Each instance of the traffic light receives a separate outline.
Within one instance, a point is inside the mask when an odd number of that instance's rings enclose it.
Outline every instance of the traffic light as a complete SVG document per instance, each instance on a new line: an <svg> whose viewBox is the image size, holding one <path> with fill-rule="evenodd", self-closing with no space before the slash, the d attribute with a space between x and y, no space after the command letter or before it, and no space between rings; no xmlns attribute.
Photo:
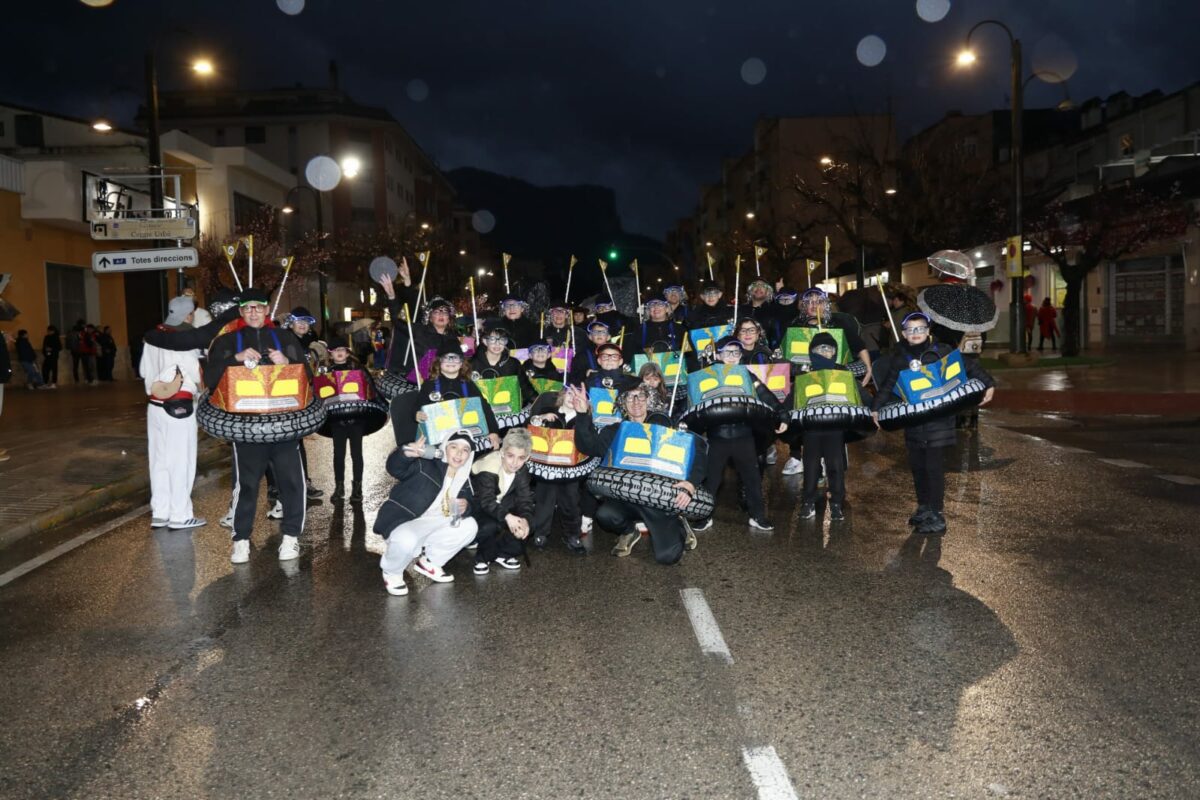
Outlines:
<svg viewBox="0 0 1200 800"><path fill-rule="evenodd" d="M611 249L608 254L609 261L615 261L618 257L618 253L616 249Z"/></svg>

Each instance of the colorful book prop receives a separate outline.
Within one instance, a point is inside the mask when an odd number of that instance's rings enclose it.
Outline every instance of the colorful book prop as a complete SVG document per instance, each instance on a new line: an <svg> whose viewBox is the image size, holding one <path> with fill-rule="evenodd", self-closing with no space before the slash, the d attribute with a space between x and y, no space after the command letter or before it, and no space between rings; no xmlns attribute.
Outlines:
<svg viewBox="0 0 1200 800"><path fill-rule="evenodd" d="M550 378L538 377L530 378L530 382L538 395L552 392L556 393L562 391L564 387L564 382Z"/></svg>
<svg viewBox="0 0 1200 800"><path fill-rule="evenodd" d="M788 394L791 375L791 366L787 363L769 363L765 364L754 364L746 365L747 369L761 381L775 396L781 402L785 400Z"/></svg>
<svg viewBox="0 0 1200 800"><path fill-rule="evenodd" d="M598 428L617 423L622 420L621 410L617 403L618 392L614 389L599 387L588 388L588 398L591 406L594 425Z"/></svg>
<svg viewBox="0 0 1200 800"><path fill-rule="evenodd" d="M894 430L922 423L931 419L956 413L962 409L977 405L982 399L987 387L980 380L968 377L961 353L956 349L935 362L900 371L894 390L902 401L884 407L879 413L880 426L887 430Z"/></svg>
<svg viewBox="0 0 1200 800"><path fill-rule="evenodd" d="M732 326L728 325L714 326L689 330L688 335L689 342L694 350L701 356L712 360L715 343L725 336L731 335Z"/></svg>
<svg viewBox="0 0 1200 800"><path fill-rule="evenodd" d="M482 396L489 402L496 420L498 428L505 429L522 425L528 420L528 413L523 408L519 378L514 376L475 380L474 382Z"/></svg>
<svg viewBox="0 0 1200 800"><path fill-rule="evenodd" d="M686 480L696 454L696 436L688 431L663 426L626 421L621 423L613 442L603 461L603 466L636 472L662 475L678 480Z"/></svg>
<svg viewBox="0 0 1200 800"><path fill-rule="evenodd" d="M456 431L465 430L478 442L490 433L480 398L473 397L447 400L426 405L421 408L428 418L419 425L429 445L439 445Z"/></svg>
<svg viewBox="0 0 1200 800"><path fill-rule="evenodd" d="M308 405L312 396L311 386L305 366L301 364L270 365L248 368L244 366L232 366L227 368L212 395L211 401L214 406L227 412L243 414L263 414L299 411Z"/></svg>
<svg viewBox="0 0 1200 800"><path fill-rule="evenodd" d="M796 377L793 395L794 409L791 414L791 421L805 430L840 430L867 433L875 428L869 410L862 402L857 381L849 371L829 369L807 372Z"/></svg>
<svg viewBox="0 0 1200 800"><path fill-rule="evenodd" d="M813 337L819 333L829 333L835 340L837 344L837 354L835 359L838 364L847 364L849 349L847 345L844 332L839 328L796 327L787 329L785 335L783 346L783 355L790 363L799 365L806 369L810 366L809 348Z"/></svg>
<svg viewBox="0 0 1200 800"><path fill-rule="evenodd" d="M777 427L778 421L778 412L756 397L750 372L745 365L721 365L701 369L688 375L688 393L690 405L679 419L688 429L704 433L717 426L731 424L746 424L758 429Z"/></svg>
<svg viewBox="0 0 1200 800"><path fill-rule="evenodd" d="M640 353L633 356L633 374L637 375L645 364L653 362L658 365L668 386L673 385L676 380L684 380L687 374L685 365L681 365L679 352L672 352L654 353L649 355Z"/></svg>
<svg viewBox="0 0 1200 800"><path fill-rule="evenodd" d="M558 429L533 426L528 428L532 441L531 455L528 464L529 472L538 479L552 481L563 481L583 478L600 464L600 458L590 458L576 449L573 429Z"/></svg>

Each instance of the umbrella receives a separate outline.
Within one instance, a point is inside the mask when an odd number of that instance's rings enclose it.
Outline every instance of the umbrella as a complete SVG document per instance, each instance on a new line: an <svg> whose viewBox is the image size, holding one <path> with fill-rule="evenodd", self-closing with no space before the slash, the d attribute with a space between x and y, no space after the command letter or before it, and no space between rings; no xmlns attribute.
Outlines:
<svg viewBox="0 0 1200 800"><path fill-rule="evenodd" d="M983 291L965 284L947 283L927 287L920 292L917 298L918 307L929 316L931 320L952 330L968 333L982 333L995 327L999 312L991 298Z"/></svg>
<svg viewBox="0 0 1200 800"><path fill-rule="evenodd" d="M967 280L973 279L975 272L975 267L970 257L960 251L950 250L941 250L928 257L927 261L933 268L946 275Z"/></svg>
<svg viewBox="0 0 1200 800"><path fill-rule="evenodd" d="M10 303L2 298L0 298L0 321L13 321L20 313L18 309Z"/></svg>
<svg viewBox="0 0 1200 800"><path fill-rule="evenodd" d="M349 327L348 332L353 333L357 332L365 328L369 328L375 321L372 317L363 317L353 321Z"/></svg>

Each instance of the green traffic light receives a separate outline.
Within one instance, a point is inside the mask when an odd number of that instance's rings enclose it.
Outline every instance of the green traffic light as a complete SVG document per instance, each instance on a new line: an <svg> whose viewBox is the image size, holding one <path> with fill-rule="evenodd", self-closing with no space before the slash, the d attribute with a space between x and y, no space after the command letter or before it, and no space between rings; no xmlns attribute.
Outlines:
<svg viewBox="0 0 1200 800"><path fill-rule="evenodd" d="M608 255L610 260L615 260L618 256L618 254L616 250L610 250Z"/></svg>

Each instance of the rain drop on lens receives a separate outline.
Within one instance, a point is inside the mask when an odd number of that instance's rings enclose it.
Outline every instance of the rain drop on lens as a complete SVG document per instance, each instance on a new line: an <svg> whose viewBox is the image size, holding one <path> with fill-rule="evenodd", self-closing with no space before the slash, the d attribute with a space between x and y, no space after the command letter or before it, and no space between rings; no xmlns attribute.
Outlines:
<svg viewBox="0 0 1200 800"><path fill-rule="evenodd" d="M341 178L341 169L335 160L327 156L316 156L309 161L305 169L305 176L311 186L319 191L330 191L337 186Z"/></svg>
<svg viewBox="0 0 1200 800"><path fill-rule="evenodd" d="M755 57L747 59L741 66L741 76L743 81L749 85L757 85L763 82L767 73L767 68L765 62L761 59Z"/></svg>
<svg viewBox="0 0 1200 800"><path fill-rule="evenodd" d="M412 79L406 85L406 93L409 99L415 102L423 102L428 98L430 91L428 84L424 81L419 79Z"/></svg>
<svg viewBox="0 0 1200 800"><path fill-rule="evenodd" d="M940 22L949 12L951 8L951 4L950 0L917 0L916 5L916 11L919 17L924 21L930 23Z"/></svg>
<svg viewBox="0 0 1200 800"><path fill-rule="evenodd" d="M496 221L494 215L489 211L481 209L475 212L472 216L472 227L479 233L484 234L489 233L494 229Z"/></svg>
<svg viewBox="0 0 1200 800"><path fill-rule="evenodd" d="M885 42L879 37L875 35L868 35L859 42L856 49L856 57L861 64L868 67L878 66L885 59L887 48Z"/></svg>
<svg viewBox="0 0 1200 800"><path fill-rule="evenodd" d="M1037 41L1032 50L1031 61L1033 74L1043 81L1050 83L1060 83L1071 78L1078 68L1078 60L1072 47L1060 37L1054 34L1048 34Z"/></svg>
<svg viewBox="0 0 1200 800"><path fill-rule="evenodd" d="M293 16L300 14L304 10L305 4L305 0L276 0L277 7L285 14Z"/></svg>

